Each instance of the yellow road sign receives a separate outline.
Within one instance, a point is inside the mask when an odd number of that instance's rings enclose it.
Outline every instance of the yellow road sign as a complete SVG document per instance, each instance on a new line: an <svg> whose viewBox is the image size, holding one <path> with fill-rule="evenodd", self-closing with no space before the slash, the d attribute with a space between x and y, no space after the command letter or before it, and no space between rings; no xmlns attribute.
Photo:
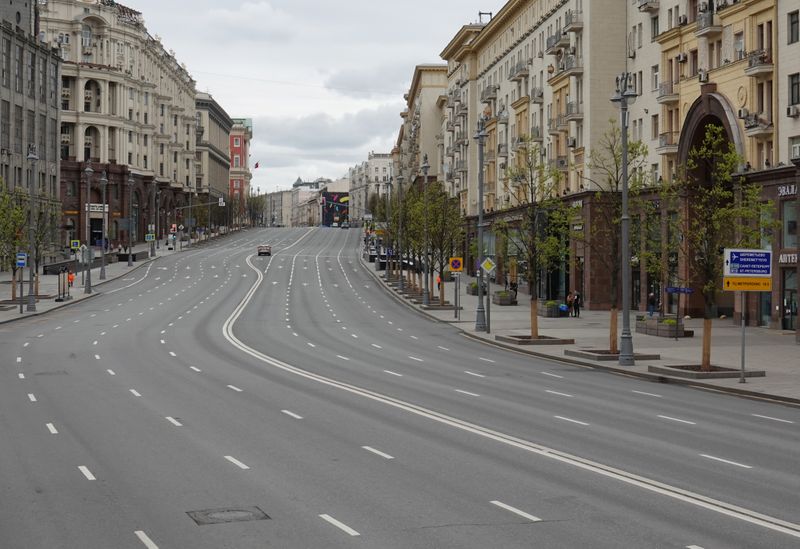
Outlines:
<svg viewBox="0 0 800 549"><path fill-rule="evenodd" d="M481 264L481 266L486 273L490 273L495 269L496 265L490 258L486 258Z"/></svg>
<svg viewBox="0 0 800 549"><path fill-rule="evenodd" d="M449 260L450 271L455 272L463 272L463 258L459 257L451 257Z"/></svg>
<svg viewBox="0 0 800 549"><path fill-rule="evenodd" d="M723 282L723 290L728 291L756 291L763 292L772 290L772 278L750 277L724 277Z"/></svg>

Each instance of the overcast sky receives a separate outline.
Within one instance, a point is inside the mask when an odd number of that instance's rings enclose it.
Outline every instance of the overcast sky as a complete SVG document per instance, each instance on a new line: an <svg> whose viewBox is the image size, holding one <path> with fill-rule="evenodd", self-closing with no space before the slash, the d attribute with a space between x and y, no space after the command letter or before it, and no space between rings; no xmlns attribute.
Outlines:
<svg viewBox="0 0 800 549"><path fill-rule="evenodd" d="M254 137L251 150L251 167L259 160L260 168L254 171L253 185L263 192L289 188L298 177L308 180L318 177L341 178L348 167L366 159L369 151L390 152L400 125L404 94L408 89L415 64L442 62L438 55L462 25L478 21L478 11L498 12L505 0L338 0L123 0L123 4L142 12L149 32L160 36L165 49L173 49L197 81L197 90L211 93L232 117L249 117L254 119Z"/></svg>

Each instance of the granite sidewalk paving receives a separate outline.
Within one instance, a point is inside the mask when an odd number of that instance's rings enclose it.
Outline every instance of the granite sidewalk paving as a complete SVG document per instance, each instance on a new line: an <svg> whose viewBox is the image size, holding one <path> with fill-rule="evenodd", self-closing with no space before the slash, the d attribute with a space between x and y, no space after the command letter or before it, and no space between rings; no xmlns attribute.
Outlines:
<svg viewBox="0 0 800 549"><path fill-rule="evenodd" d="M454 309L426 308L406 297L401 297L394 284L387 284L384 271L376 271L376 263L368 263L362 258L362 263L396 298L430 318L456 326L464 335L486 343L512 349L516 351L571 364L645 378L657 382L677 383L713 390L773 400L788 404L800 405L800 345L796 345L794 332L752 327L746 329L745 370L765 370L765 377L747 377L745 383L740 383L739 377L719 379L693 379L648 371L649 366L670 366L696 364L700 363L703 328L703 319L689 319L684 321L686 328L694 331L694 337L677 339L633 333L634 353L661 355L659 360L637 360L634 366L619 366L617 361L600 361L564 355L564 350L608 349L610 315L608 311L582 310L579 318L568 317L552 318L539 317L539 335L576 340L574 345L520 345L496 341L495 336L530 335L530 301L527 294L520 292L517 306L490 305L490 333L475 331L475 322L478 297L466 294L467 283L476 279L463 275L460 287L460 320L454 319ZM728 318L713 321L711 358L714 366L739 370L741 362L741 327ZM455 287L454 282L445 282L445 297L453 303ZM631 312L631 331L636 326L635 317L642 312ZM490 292L503 288L492 283ZM621 332L623 322L620 316L618 325Z"/></svg>

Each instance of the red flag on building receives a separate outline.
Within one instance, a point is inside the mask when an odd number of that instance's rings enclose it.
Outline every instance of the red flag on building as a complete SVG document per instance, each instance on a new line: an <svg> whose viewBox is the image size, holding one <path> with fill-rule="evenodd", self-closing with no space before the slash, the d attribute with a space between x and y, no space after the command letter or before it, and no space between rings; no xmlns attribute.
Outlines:
<svg viewBox="0 0 800 549"><path fill-rule="evenodd" d="M259 164L258 160L255 164L254 169L258 169L259 168Z"/></svg>

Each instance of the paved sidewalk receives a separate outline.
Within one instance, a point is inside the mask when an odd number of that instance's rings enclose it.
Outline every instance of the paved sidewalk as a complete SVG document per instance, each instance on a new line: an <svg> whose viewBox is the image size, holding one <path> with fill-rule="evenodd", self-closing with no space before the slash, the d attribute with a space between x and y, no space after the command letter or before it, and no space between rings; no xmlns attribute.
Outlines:
<svg viewBox="0 0 800 549"><path fill-rule="evenodd" d="M174 250L169 250L163 241L156 250L156 256L133 262L133 267L128 267L127 260L106 264L106 280L100 280L100 267L93 268L91 274L91 294L85 294L83 271L77 271L74 284L69 293L72 299L57 303L58 291L58 275L40 275L36 312L27 312L28 272L26 268L24 275L24 290L23 313L20 314L19 301L11 302L11 272L0 272L0 324L11 322L24 318L38 315L88 299L103 292L103 284L113 280L136 276L134 271L158 258L195 249L198 244L201 246L208 241L204 240L198 243L195 239L190 247L187 242L179 243ZM134 253L146 252L150 250L150 243L141 243L133 246ZM211 243L229 235L221 235L210 239ZM95 251L95 256L99 258L99 247ZM236 231L228 234L234 236L240 233ZM74 261L70 267L74 270ZM17 282L17 292L19 287Z"/></svg>
<svg viewBox="0 0 800 549"><path fill-rule="evenodd" d="M661 360L641 360L631 367L620 367L616 361L600 361L565 356L564 350L608 349L610 312L582 310L580 318L539 318L539 335L575 339L575 345L518 345L501 343L495 340L496 335L530 335L530 301L527 294L519 293L517 306L490 305L490 334L474 331L478 296L466 295L466 285L475 278L462 276L460 303L462 307L460 321L454 320L454 310L424 309L391 289L396 298L431 318L452 324L460 329L466 336L521 352L584 366L627 374L663 382L679 383L748 396L770 398L787 403L800 404L800 347L795 342L794 332L789 332L751 327L746 328L746 370L764 370L767 376L748 378L743 385L737 378L695 380L648 372L648 365L660 366L699 364L701 356L703 319L685 319L685 327L694 331L694 337L677 339L633 333L634 353L660 354ZM713 321L711 362L716 366L739 369L741 364L741 326L729 319ZM364 266L388 288L384 271L376 271L374 263L368 263L362 259ZM448 281L445 285L445 297L450 302L454 301L454 283ZM631 312L631 330L635 331L635 316L642 312ZM492 283L492 292L503 288ZM622 330L622 318L617 323ZM433 304L438 303L438 297L434 297Z"/></svg>

